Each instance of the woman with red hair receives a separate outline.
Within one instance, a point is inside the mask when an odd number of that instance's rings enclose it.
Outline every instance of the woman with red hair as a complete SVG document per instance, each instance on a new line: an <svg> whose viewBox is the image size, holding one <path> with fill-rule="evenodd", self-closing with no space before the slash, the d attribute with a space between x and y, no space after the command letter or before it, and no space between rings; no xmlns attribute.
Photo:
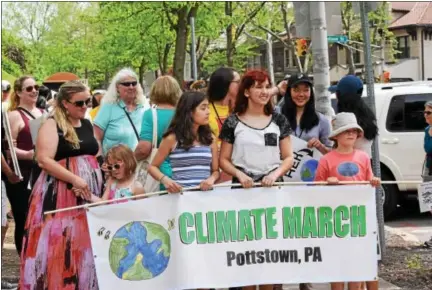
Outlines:
<svg viewBox="0 0 432 290"><path fill-rule="evenodd" d="M241 184L243 188L251 188L254 182L261 182L262 186L270 187L277 181L281 181L285 173L293 166L293 155L290 138L291 128L287 119L281 114L275 112L271 100L271 86L268 74L261 70L250 70L241 79L233 115L229 116L222 126L220 137L222 141L220 156L220 166L222 170L233 177L232 182ZM274 285L261 285L259 290L272 290ZM255 289L255 286L245 286L244 290Z"/></svg>

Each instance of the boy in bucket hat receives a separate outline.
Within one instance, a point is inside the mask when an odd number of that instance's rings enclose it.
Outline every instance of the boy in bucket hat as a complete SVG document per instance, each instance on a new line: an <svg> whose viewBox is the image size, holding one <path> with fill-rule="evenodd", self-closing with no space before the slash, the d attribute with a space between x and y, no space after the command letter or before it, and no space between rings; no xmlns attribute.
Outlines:
<svg viewBox="0 0 432 290"><path fill-rule="evenodd" d="M316 174L315 181L326 181L330 184L335 185L342 181L369 181L372 186L376 187L380 185L380 179L373 176L370 160L368 154L361 150L355 149L355 144L358 138L362 137L364 133L362 128L358 125L356 117L353 113L339 113L333 120L333 130L329 137L335 142L334 150L322 157L319 162ZM331 290L344 290L344 282L331 282ZM350 289L361 289L362 282L348 282ZM377 281L370 281L378 287Z"/></svg>

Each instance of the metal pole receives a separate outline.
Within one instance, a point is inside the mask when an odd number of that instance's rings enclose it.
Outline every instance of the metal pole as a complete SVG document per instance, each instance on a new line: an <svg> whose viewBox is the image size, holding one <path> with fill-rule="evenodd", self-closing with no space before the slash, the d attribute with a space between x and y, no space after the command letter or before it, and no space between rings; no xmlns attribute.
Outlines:
<svg viewBox="0 0 432 290"><path fill-rule="evenodd" d="M314 88L316 100L316 110L328 116L331 116L330 94L328 88L330 85L330 72L328 53L328 47L326 23L325 2L319 1L321 2L309 2L310 24L311 32L313 63L313 68Z"/></svg>
<svg viewBox="0 0 432 290"><path fill-rule="evenodd" d="M365 2L359 2L360 6L360 10L361 22L364 45L364 54L366 74L367 94L367 101L369 106L376 116L374 89L374 76L372 64L371 50L369 30L367 3ZM377 214L378 226L380 241L381 254L382 260L384 260L385 254L385 241L384 224L383 201L382 196L383 192L380 186L376 191L376 200ZM381 177L379 147L378 137L376 137L373 143L372 152L372 163L375 176Z"/></svg>
<svg viewBox="0 0 432 290"><path fill-rule="evenodd" d="M197 80L197 62L195 49L196 45L195 36L195 26L194 17L191 17L190 19L191 33L191 53L192 71L192 78L195 80Z"/></svg>

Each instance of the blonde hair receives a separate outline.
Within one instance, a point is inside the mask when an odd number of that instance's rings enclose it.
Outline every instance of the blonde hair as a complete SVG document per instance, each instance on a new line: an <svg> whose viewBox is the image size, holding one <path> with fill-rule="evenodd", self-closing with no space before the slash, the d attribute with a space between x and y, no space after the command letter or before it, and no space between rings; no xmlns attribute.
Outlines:
<svg viewBox="0 0 432 290"><path fill-rule="evenodd" d="M124 162L125 167L125 177L128 178L134 174L137 166L137 162L135 158L134 153L130 148L123 144L119 144L114 146L109 149L106 155L106 163L108 163L108 159L111 158L115 160L119 160Z"/></svg>
<svg viewBox="0 0 432 290"><path fill-rule="evenodd" d="M65 83L60 87L57 97L53 112L53 116L58 126L62 131L64 135L65 140L72 144L73 149L80 149L79 139L73 126L67 117L68 113L62 102L63 100L70 101L73 95L90 90L82 82L78 81L70 81Z"/></svg>
<svg viewBox="0 0 432 290"><path fill-rule="evenodd" d="M175 107L182 93L182 91L176 79L170 76L166 75L167 76L162 76L157 79L152 85L150 92L150 100L152 104L169 104Z"/></svg>
<svg viewBox="0 0 432 290"><path fill-rule="evenodd" d="M137 81L136 92L137 93L136 98L136 103L144 106L148 104L148 102L145 97L143 90L138 77L132 69L128 68L123 68L114 76L104 96L101 101L102 104L107 103L113 104L119 101L119 97L117 89L117 85L124 79L128 77L132 77Z"/></svg>
<svg viewBox="0 0 432 290"><path fill-rule="evenodd" d="M13 111L17 109L20 104L20 99L17 93L20 92L22 92L24 82L28 79L35 79L31 76L27 75L23 76L21 76L21 77L15 80L13 89L14 89L10 97L10 100L9 111Z"/></svg>

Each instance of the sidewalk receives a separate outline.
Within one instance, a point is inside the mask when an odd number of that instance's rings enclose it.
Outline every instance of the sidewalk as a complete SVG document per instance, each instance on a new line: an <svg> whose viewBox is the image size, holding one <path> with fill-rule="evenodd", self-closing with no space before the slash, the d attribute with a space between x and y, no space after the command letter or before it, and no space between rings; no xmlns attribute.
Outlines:
<svg viewBox="0 0 432 290"><path fill-rule="evenodd" d="M401 289L401 288L386 281L380 278L379 283L379 289L386 290L396 290ZM318 284L316 283L311 285L313 285L313 290L330 290L330 284L328 283L320 283ZM299 290L299 284L288 284L283 286L283 290Z"/></svg>

